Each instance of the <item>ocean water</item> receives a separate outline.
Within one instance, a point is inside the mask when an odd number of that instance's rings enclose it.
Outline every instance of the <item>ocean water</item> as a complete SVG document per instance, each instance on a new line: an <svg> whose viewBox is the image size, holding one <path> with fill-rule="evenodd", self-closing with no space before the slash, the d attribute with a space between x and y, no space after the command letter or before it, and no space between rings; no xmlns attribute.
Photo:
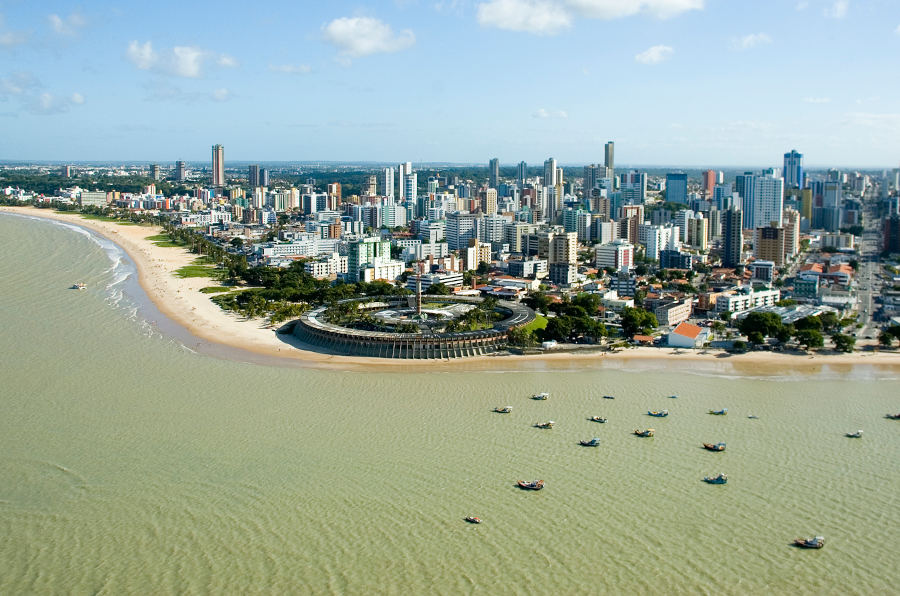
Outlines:
<svg viewBox="0 0 900 596"><path fill-rule="evenodd" d="M0 413L0 594L310 593L315 594L595 594L599 593L736 594L890 594L899 590L900 423L882 417L900 410L897 378L865 369L809 375L739 376L643 365L611 369L544 368L488 371L343 372L264 364L202 349L157 316L134 283L134 267L117 247L78 228L0 214ZM788 546L793 537L824 534L826 548L809 552ZM547 485L541 492L520 491L514 482L541 478ZM722 471L730 476L726 486L705 485L701 477ZM701 442L727 441L724 453L705 452ZM655 438L636 438L632 430L655 427ZM646 416L648 408L671 410L665 420ZM579 447L578 440L600 437L600 448ZM535 430L534 422L556 420L553 430ZM552 392L547 402L528 399L538 391ZM858 428L866 431L861 441L843 437ZM473 527L462 519L477 514L485 523ZM508 416L490 412L503 404L514 407ZM706 410L726 407L729 416L709 416ZM84 292L67 289L76 280L88 283ZM607 425L586 420L594 414L609 417Z"/></svg>

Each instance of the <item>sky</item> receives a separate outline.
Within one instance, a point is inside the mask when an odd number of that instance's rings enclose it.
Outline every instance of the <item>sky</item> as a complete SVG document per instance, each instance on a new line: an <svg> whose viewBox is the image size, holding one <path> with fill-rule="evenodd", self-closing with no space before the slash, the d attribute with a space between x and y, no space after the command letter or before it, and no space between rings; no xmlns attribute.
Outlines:
<svg viewBox="0 0 900 596"><path fill-rule="evenodd" d="M900 11L899 0L387 0L383 2L183 2L141 2L0 0L0 160L139 161L209 160L211 144L223 143L227 161L345 161L481 163L498 156L502 164L539 163L551 155L563 164L602 163L604 142L616 142L616 165L780 166L783 153L795 148L805 155L805 166L896 167L900 159Z"/></svg>

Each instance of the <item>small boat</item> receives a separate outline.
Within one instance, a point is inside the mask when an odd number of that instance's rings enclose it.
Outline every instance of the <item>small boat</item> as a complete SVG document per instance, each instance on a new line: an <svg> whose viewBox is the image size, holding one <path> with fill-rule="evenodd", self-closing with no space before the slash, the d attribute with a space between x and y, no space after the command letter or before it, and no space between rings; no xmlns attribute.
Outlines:
<svg viewBox="0 0 900 596"><path fill-rule="evenodd" d="M590 440L582 440L578 443L582 446L592 447L596 447L600 445L600 438L595 437Z"/></svg>
<svg viewBox="0 0 900 596"><path fill-rule="evenodd" d="M750 419L758 419L760 418L756 415L752 414L747 417Z"/></svg>
<svg viewBox="0 0 900 596"><path fill-rule="evenodd" d="M703 478L704 482L711 484L727 484L727 475L723 473L719 473L718 475L714 476L707 476Z"/></svg>
<svg viewBox="0 0 900 596"><path fill-rule="evenodd" d="M86 284L82 282L77 282L71 286L71 289L82 290L86 289Z"/></svg>
<svg viewBox="0 0 900 596"><path fill-rule="evenodd" d="M516 484L521 488L527 490L541 490L544 486L544 480L537 480L528 482L520 480Z"/></svg>
<svg viewBox="0 0 900 596"><path fill-rule="evenodd" d="M600 423L605 423L609 420L608 419L600 416L593 416L589 418L589 420Z"/></svg>
<svg viewBox="0 0 900 596"><path fill-rule="evenodd" d="M719 410L709 410L708 413L714 415L727 415L728 409L727 411L727 407Z"/></svg>
<svg viewBox="0 0 900 596"><path fill-rule="evenodd" d="M549 399L550 395L549 393L544 392L532 395L532 399L537 400L545 400Z"/></svg>
<svg viewBox="0 0 900 596"><path fill-rule="evenodd" d="M473 516L468 516L464 518L466 522L473 524L479 524L483 522L480 518Z"/></svg>
<svg viewBox="0 0 900 596"><path fill-rule="evenodd" d="M863 432L862 430L857 430L856 432L850 433L845 433L845 436L849 438L862 438Z"/></svg>
<svg viewBox="0 0 900 596"><path fill-rule="evenodd" d="M885 418L893 420L900 420L900 413L896 413L898 414L887 414L886 413Z"/></svg>
<svg viewBox="0 0 900 596"><path fill-rule="evenodd" d="M603 395L603 398L606 399L615 399L615 396L609 395Z"/></svg>
<svg viewBox="0 0 900 596"><path fill-rule="evenodd" d="M815 536L817 537L804 539L805 538L798 538L794 540L793 545L802 548L819 549L824 546L824 537L820 536Z"/></svg>
<svg viewBox="0 0 900 596"><path fill-rule="evenodd" d="M724 451L726 447L726 443L720 442L715 444L707 443L703 443L703 447L708 450L718 452Z"/></svg>
<svg viewBox="0 0 900 596"><path fill-rule="evenodd" d="M677 399L678 397L678 395L669 395L671 396L667 396L671 399Z"/></svg>
<svg viewBox="0 0 900 596"><path fill-rule="evenodd" d="M549 429L553 427L554 423L554 421L550 420L550 421L535 423L534 427L538 428L543 429Z"/></svg>
<svg viewBox="0 0 900 596"><path fill-rule="evenodd" d="M667 417L669 414L668 410L661 410L659 411L648 411L648 415L655 417Z"/></svg>
<svg viewBox="0 0 900 596"><path fill-rule="evenodd" d="M644 430L636 429L634 430L634 434L640 437L650 437L654 436L654 429L650 428Z"/></svg>
<svg viewBox="0 0 900 596"><path fill-rule="evenodd" d="M511 406L506 406L504 407L496 407L492 410L497 413L502 413L506 414L511 412L512 408Z"/></svg>

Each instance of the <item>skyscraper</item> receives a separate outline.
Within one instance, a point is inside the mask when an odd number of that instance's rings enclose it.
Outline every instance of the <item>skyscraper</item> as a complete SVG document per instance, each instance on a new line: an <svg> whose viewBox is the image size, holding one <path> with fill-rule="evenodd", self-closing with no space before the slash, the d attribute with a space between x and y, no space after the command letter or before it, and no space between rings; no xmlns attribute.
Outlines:
<svg viewBox="0 0 900 596"><path fill-rule="evenodd" d="M212 186L217 187L223 187L225 184L224 161L224 148L221 144L212 145Z"/></svg>
<svg viewBox="0 0 900 596"><path fill-rule="evenodd" d="M520 190L525 188L525 184L527 169L527 165L525 161L520 161L517 167L517 183Z"/></svg>
<svg viewBox="0 0 900 596"><path fill-rule="evenodd" d="M605 160L604 164L606 169L605 178L614 178L614 141L610 141L605 144Z"/></svg>
<svg viewBox="0 0 900 596"><path fill-rule="evenodd" d="M260 186L260 179L259 175L260 171L260 168L258 164L251 164L248 168L248 182L250 187L253 188Z"/></svg>
<svg viewBox="0 0 900 596"><path fill-rule="evenodd" d="M492 158L489 162L489 187L497 190L499 183L499 158Z"/></svg>
<svg viewBox="0 0 900 596"><path fill-rule="evenodd" d="M267 168L259 168L259 186L265 187L269 187L269 172Z"/></svg>
<svg viewBox="0 0 900 596"><path fill-rule="evenodd" d="M159 164L150 164L150 176L153 180L157 181L161 179L161 172Z"/></svg>
<svg viewBox="0 0 900 596"><path fill-rule="evenodd" d="M391 166L383 169L382 176L382 195L393 199L395 195L394 176L394 170Z"/></svg>
<svg viewBox="0 0 900 596"><path fill-rule="evenodd" d="M783 170L784 182L787 188L802 188L803 184L803 180L802 155L795 150L789 152L784 154L784 165Z"/></svg>
<svg viewBox="0 0 900 596"><path fill-rule="evenodd" d="M723 216L723 240L722 263L724 267L733 268L743 264L742 255L743 240L742 231L742 212L736 207L732 207L724 211Z"/></svg>
<svg viewBox="0 0 900 596"><path fill-rule="evenodd" d="M185 162L181 160L175 161L175 180L180 182L186 180L186 173Z"/></svg>
<svg viewBox="0 0 900 596"><path fill-rule="evenodd" d="M409 200L405 193L406 176L412 172L412 167L411 162L404 162L399 164L398 171L399 193L399 201Z"/></svg>
<svg viewBox="0 0 900 596"><path fill-rule="evenodd" d="M418 196L417 189L417 173L411 172L404 175L402 187L403 192L402 196L404 200L410 203L415 203Z"/></svg>
<svg viewBox="0 0 900 596"><path fill-rule="evenodd" d="M703 184L703 188L708 198L708 196L712 195L714 189L717 183L717 172L713 170L707 170L703 172L702 178Z"/></svg>
<svg viewBox="0 0 900 596"><path fill-rule="evenodd" d="M774 222L776 226L781 226L783 215L784 179L770 175L755 176L753 180L753 189L752 212L745 215L751 222L744 222L749 228L758 228L768 226Z"/></svg>
<svg viewBox="0 0 900 596"><path fill-rule="evenodd" d="M687 204L687 174L683 173L667 173L666 178L666 201L676 203Z"/></svg>
<svg viewBox="0 0 900 596"><path fill-rule="evenodd" d="M555 159L551 157L544 162L544 169L543 184L545 187L556 186L557 182L557 163Z"/></svg>
<svg viewBox="0 0 900 596"><path fill-rule="evenodd" d="M633 171L624 173L620 175L620 186L623 198L626 204L640 204L644 203L646 196L647 178L646 173L634 170Z"/></svg>

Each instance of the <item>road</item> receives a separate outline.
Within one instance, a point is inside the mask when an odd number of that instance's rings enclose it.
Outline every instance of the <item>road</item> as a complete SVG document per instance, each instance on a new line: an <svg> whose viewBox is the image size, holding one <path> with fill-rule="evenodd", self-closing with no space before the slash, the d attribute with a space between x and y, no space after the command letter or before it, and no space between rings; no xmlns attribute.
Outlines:
<svg viewBox="0 0 900 596"><path fill-rule="evenodd" d="M864 232L858 248L860 266L857 275L859 315L859 322L863 325L856 333L857 339L864 339L868 337L876 339L879 332L878 326L874 324L873 317L876 307L873 299L880 294L881 286L879 257L881 249L881 232L879 227L880 221L877 211L877 187L873 187L870 191L865 194L863 202L863 218Z"/></svg>

